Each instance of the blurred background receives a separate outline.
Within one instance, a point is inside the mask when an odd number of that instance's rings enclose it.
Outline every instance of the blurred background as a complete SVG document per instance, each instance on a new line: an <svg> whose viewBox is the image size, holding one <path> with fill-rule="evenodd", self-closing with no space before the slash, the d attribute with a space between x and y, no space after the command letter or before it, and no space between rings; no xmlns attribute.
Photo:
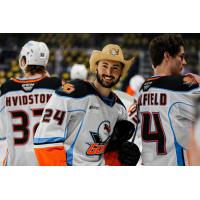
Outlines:
<svg viewBox="0 0 200 200"><path fill-rule="evenodd" d="M120 90L125 91L129 84L130 78L137 74L140 74L145 78L152 75L153 71L151 67L151 63L148 52L148 46L151 39L160 34L148 33L116 33L112 34L80 33L61 34L55 33L36 33L32 34L28 33L24 34L4 34L0 34L0 85L12 77L19 77L22 75L18 63L18 56L23 45L30 40L33 40L45 42L48 46L50 50L50 56L48 66L48 71L54 76L60 77L66 81L70 80L70 75L71 67L75 64L84 64L88 70L89 68L89 60L92 50L101 50L103 46L109 43L114 43L120 45L124 51L125 58L129 59L134 56L136 58L134 63L130 69L128 74L122 78L121 82L116 87ZM181 34L186 42L186 56L187 64L184 70L184 73L190 72L200 74L200 34L190 34ZM89 73L89 79L93 79L92 74Z"/></svg>

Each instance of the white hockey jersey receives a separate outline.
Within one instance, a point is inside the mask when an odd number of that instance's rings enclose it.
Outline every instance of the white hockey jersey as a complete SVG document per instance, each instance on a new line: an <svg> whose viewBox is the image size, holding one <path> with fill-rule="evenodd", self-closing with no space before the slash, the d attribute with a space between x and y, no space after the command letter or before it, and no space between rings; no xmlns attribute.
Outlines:
<svg viewBox="0 0 200 200"><path fill-rule="evenodd" d="M139 104L139 122L137 130L137 134L142 134L142 161L144 165L177 165L181 166L187 164L187 162L185 150L187 149L189 134L189 129L194 121L194 110L193 99L200 94L200 88L198 84L192 83L185 76L166 76L162 77L153 77L147 80L143 85L140 91Z"/></svg>
<svg viewBox="0 0 200 200"><path fill-rule="evenodd" d="M33 142L33 137L37 127L44 108L51 96L53 92L61 86L61 80L57 78L42 77L35 79L12 79L8 81L1 86L0 109L0 118L3 123L1 123L0 131L4 138L6 137L8 148L8 156L7 165L18 165L22 166L27 165L37 165L37 160L34 153Z"/></svg>
<svg viewBox="0 0 200 200"><path fill-rule="evenodd" d="M65 84L62 90L57 90L56 92L46 106L34 139L35 151L40 165L92 165L97 166L105 164L104 156L104 152L112 133L115 124L118 120L127 119L127 112L121 101L119 99L112 91L107 98L101 96L92 84L88 82L77 80Z"/></svg>

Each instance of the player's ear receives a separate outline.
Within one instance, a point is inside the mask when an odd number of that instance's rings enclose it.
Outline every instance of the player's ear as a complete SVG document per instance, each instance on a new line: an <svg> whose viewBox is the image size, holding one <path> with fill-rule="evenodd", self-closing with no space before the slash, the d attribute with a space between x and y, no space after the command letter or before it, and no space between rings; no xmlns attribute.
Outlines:
<svg viewBox="0 0 200 200"><path fill-rule="evenodd" d="M164 54L164 58L165 60L169 60L170 56L169 52L166 52L165 50Z"/></svg>
<svg viewBox="0 0 200 200"><path fill-rule="evenodd" d="M46 70L45 69L44 76L49 77L51 77L49 72Z"/></svg>
<svg viewBox="0 0 200 200"><path fill-rule="evenodd" d="M98 68L99 61L95 63L96 72L97 72L97 68Z"/></svg>

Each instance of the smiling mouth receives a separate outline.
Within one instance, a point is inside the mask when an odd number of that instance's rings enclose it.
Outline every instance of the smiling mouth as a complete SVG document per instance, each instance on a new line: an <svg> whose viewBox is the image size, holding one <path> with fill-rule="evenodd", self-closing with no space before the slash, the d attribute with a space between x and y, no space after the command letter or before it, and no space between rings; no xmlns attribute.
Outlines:
<svg viewBox="0 0 200 200"><path fill-rule="evenodd" d="M107 81L111 81L113 79L111 78L105 77L107 78L103 78Z"/></svg>
<svg viewBox="0 0 200 200"><path fill-rule="evenodd" d="M113 77L104 76L103 78L107 81L110 81L114 79Z"/></svg>

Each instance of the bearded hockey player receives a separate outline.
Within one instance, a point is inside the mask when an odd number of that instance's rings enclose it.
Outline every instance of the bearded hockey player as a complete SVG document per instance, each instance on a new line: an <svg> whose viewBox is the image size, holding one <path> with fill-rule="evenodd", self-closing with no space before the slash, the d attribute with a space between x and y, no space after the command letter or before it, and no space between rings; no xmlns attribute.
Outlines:
<svg viewBox="0 0 200 200"><path fill-rule="evenodd" d="M62 90L57 90L45 108L42 118L34 139L35 149L38 161L40 165L90 165L97 166L106 164L104 154L107 146L111 138L116 122L118 121L127 119L127 112L124 106L117 96L112 91L112 87L116 85L121 77L122 73L126 73L132 63L132 60L125 60L121 48L117 45L109 44L104 47L102 51L93 51L90 60L90 68L92 72L96 73L96 79L93 83L79 80L75 80L65 85Z"/></svg>
<svg viewBox="0 0 200 200"><path fill-rule="evenodd" d="M44 108L51 96L55 89L58 89L61 85L61 80L57 78L52 78L48 77L48 73L46 70L46 66L48 62L49 54L49 50L46 44L42 42L30 41L24 45L20 53L19 60L19 64L24 73L23 78L13 78L5 83L1 86L0 109L0 119L1 125L0 132L3 133L7 141L8 149L8 154L7 165L38 165L37 160L35 156L33 142L33 138L37 128L41 116Z"/></svg>

